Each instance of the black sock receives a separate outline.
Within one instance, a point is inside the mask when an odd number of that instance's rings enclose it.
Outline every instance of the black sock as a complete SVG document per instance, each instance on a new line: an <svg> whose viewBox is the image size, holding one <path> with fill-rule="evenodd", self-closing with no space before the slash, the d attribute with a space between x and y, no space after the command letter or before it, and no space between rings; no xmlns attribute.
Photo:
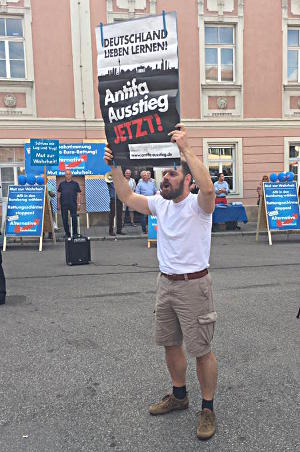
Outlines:
<svg viewBox="0 0 300 452"><path fill-rule="evenodd" d="M178 387L173 386L173 394L177 399L181 400L185 398L187 393L186 388L186 386Z"/></svg>
<svg viewBox="0 0 300 452"><path fill-rule="evenodd" d="M202 399L202 410L206 408L212 411L213 411L213 398L212 400L208 400Z"/></svg>

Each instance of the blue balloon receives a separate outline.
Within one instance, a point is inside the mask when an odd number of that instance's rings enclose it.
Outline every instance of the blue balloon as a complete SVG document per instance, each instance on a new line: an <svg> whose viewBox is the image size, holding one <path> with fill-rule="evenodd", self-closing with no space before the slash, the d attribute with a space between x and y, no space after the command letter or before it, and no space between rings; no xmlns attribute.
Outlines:
<svg viewBox="0 0 300 452"><path fill-rule="evenodd" d="M287 172L286 175L287 180L291 182L292 181L294 180L294 173L290 171L291 172Z"/></svg>
<svg viewBox="0 0 300 452"><path fill-rule="evenodd" d="M38 185L44 185L44 177L40 176L38 177L37 177L36 181Z"/></svg>
<svg viewBox="0 0 300 452"><path fill-rule="evenodd" d="M286 179L286 174L283 172L282 172L278 174L278 178L280 182L284 182Z"/></svg>
<svg viewBox="0 0 300 452"><path fill-rule="evenodd" d="M272 182L276 182L278 178L277 174L276 173L272 173L270 176L270 181Z"/></svg>
<svg viewBox="0 0 300 452"><path fill-rule="evenodd" d="M36 181L36 177L32 175L31 175L27 177L27 183L30 185L35 185Z"/></svg>
<svg viewBox="0 0 300 452"><path fill-rule="evenodd" d="M19 185L25 185L27 181L27 179L25 175L22 174L18 176L18 181Z"/></svg>

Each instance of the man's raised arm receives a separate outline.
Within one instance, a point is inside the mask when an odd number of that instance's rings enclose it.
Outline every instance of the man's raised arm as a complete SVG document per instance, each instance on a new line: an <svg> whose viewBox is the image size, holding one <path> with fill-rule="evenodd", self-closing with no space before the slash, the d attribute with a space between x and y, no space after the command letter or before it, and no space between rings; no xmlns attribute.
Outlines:
<svg viewBox="0 0 300 452"><path fill-rule="evenodd" d="M177 144L181 155L182 160L186 161L197 186L199 187L198 198L198 204L206 213L212 213L215 207L215 196L214 187L208 170L200 160L193 152L189 145L185 129L182 123L175 126L179 129L171 132L170 131L171 141Z"/></svg>
<svg viewBox="0 0 300 452"><path fill-rule="evenodd" d="M113 155L111 150L107 147L105 147L104 159L107 165L111 166L112 175L115 189L119 199L129 207L143 214L151 215L148 205L148 201L146 196L140 195L135 193L131 190L127 180L126 179L123 174L120 166L116 167L113 164Z"/></svg>

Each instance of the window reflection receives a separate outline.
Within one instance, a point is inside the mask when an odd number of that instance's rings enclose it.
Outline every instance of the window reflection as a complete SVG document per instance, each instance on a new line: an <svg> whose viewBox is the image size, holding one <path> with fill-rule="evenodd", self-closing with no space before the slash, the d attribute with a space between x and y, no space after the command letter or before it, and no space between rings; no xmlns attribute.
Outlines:
<svg viewBox="0 0 300 452"><path fill-rule="evenodd" d="M209 146L208 151L208 166L210 175L213 182L216 182L218 179L218 174L223 173L228 184L231 190L234 191L236 186L235 177L235 145L227 146Z"/></svg>
<svg viewBox="0 0 300 452"><path fill-rule="evenodd" d="M289 29L288 32L288 46L298 46L299 44L299 31L295 29Z"/></svg>
<svg viewBox="0 0 300 452"><path fill-rule="evenodd" d="M230 82L234 82L234 26L211 26L207 25L205 28L205 65L206 79L207 81Z"/></svg>
<svg viewBox="0 0 300 452"><path fill-rule="evenodd" d="M299 35L299 29L288 29L288 82L299 82L299 54L300 50Z"/></svg>

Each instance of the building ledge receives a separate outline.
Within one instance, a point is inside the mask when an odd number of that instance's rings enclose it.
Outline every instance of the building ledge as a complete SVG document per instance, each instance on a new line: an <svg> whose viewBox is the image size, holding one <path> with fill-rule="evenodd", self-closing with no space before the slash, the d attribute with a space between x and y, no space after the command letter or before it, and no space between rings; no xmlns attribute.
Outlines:
<svg viewBox="0 0 300 452"><path fill-rule="evenodd" d="M34 80L15 79L0 79L0 87L33 87L34 82L32 81Z"/></svg>
<svg viewBox="0 0 300 452"><path fill-rule="evenodd" d="M284 91L300 91L300 84L283 84L283 87Z"/></svg>
<svg viewBox="0 0 300 452"><path fill-rule="evenodd" d="M12 118L0 116L0 130L9 131L24 130L28 132L31 130L54 130L58 133L60 131L67 130L80 132L93 131L102 132L105 128L104 123L102 119L90 119L85 121L81 119L65 118L33 118L16 116ZM189 128L204 130L221 130L246 129L300 129L300 118L258 118L240 119L229 117L231 118L221 118L215 119L209 118L205 119L195 118L182 118L182 122Z"/></svg>
<svg viewBox="0 0 300 452"><path fill-rule="evenodd" d="M213 84L204 83L206 84L201 84L202 89L205 90L214 90L218 91L229 90L237 90L241 91L242 89L242 85L238 84L222 83Z"/></svg>

